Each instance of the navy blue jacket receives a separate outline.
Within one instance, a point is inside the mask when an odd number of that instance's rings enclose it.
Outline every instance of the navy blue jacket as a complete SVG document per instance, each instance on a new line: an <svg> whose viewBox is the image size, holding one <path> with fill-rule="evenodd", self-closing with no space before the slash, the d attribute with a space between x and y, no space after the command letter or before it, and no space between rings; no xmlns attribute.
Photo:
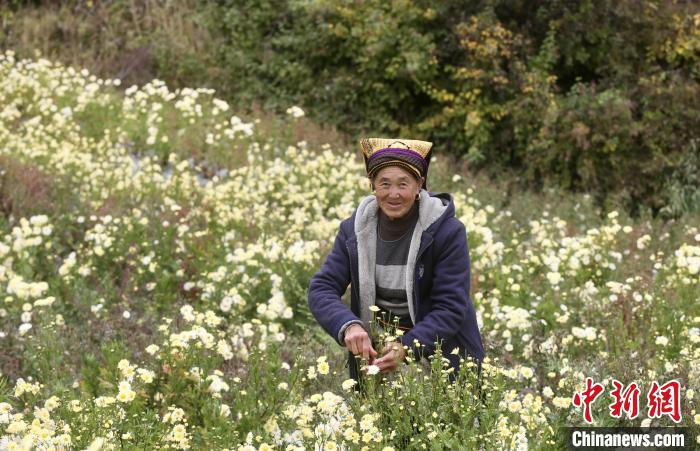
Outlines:
<svg viewBox="0 0 700 451"><path fill-rule="evenodd" d="M459 357L471 357L479 361L483 359L484 353L475 312L470 296L470 266L465 226L455 217L455 209L451 194L430 194L431 197L439 197L448 208L422 233L414 270L413 297L415 317L414 327L400 338L402 344L410 347L416 356L421 354L426 357L434 353L434 343L441 339L443 356L447 357L456 374L459 368ZM360 315L358 260L358 243L354 228L356 210L351 217L342 222L332 249L318 272L311 278L308 295L309 308L324 330L337 340L340 328L349 321L357 320ZM345 291L351 283L351 302L349 308L340 300ZM354 358L349 358L351 377L358 378ZM416 339L422 345L418 349L412 344ZM459 348L459 355L450 354L455 348Z"/></svg>

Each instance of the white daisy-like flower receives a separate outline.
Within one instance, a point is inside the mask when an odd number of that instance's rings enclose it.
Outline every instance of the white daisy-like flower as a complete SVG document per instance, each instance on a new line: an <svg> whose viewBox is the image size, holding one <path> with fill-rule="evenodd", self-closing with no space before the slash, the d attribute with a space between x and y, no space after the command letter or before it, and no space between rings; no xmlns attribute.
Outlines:
<svg viewBox="0 0 700 451"><path fill-rule="evenodd" d="M348 379L344 381L341 386L342 386L343 390L348 391L357 384L357 381L353 379Z"/></svg>
<svg viewBox="0 0 700 451"><path fill-rule="evenodd" d="M366 367L367 374L370 375L374 375L378 374L380 370L378 366L374 365L370 365Z"/></svg>

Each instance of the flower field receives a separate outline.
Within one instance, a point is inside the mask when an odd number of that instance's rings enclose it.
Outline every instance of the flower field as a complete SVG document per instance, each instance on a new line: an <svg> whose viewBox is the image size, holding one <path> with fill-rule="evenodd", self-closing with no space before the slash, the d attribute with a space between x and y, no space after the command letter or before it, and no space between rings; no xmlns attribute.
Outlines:
<svg viewBox="0 0 700 451"><path fill-rule="evenodd" d="M18 60L8 51L0 59L0 449L377 449L561 449L563 436L558 427L587 424L571 397L584 390L587 376L612 391L614 380L641 387L641 407L637 418L613 418L605 395L592 404L593 424L600 426L683 425L700 441L700 226L697 217L671 223L632 220L615 211L600 215L585 195L558 204L550 199L502 205L498 194L454 173L437 150L428 187L454 193L458 217L467 226L472 266L472 292L487 356L480 381L466 364L452 385L439 355L426 364L412 363L386 379L368 368L366 394L355 390L344 366L346 352L321 330L308 310L305 290L330 248L339 224L369 192L363 166L353 152L328 145L314 146L293 139L292 129L305 113L295 106L267 132L233 114L233 108L208 89L171 90L160 81L121 90L118 83L45 60ZM653 382L679 381L681 421L647 411L647 394Z"/></svg>

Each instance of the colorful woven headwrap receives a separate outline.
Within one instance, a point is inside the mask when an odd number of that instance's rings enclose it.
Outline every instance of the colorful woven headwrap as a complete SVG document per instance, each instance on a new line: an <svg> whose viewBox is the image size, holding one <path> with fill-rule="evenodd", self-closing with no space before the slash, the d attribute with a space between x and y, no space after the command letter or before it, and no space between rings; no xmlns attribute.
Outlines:
<svg viewBox="0 0 700 451"><path fill-rule="evenodd" d="M415 175L417 179L424 178L422 188L426 189L426 184L428 168L432 151L432 143L425 141L401 139L373 138L364 138L360 140L360 145L364 158L368 177L372 181L379 170L389 166L398 166L403 168Z"/></svg>

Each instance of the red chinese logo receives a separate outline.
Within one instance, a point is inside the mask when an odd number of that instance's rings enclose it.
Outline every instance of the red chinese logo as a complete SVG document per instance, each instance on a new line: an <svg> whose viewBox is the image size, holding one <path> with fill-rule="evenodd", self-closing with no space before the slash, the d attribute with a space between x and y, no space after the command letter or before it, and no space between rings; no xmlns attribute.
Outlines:
<svg viewBox="0 0 700 451"><path fill-rule="evenodd" d="M682 418L680 406L680 384L677 380L672 380L660 386L656 381L652 382L651 388L648 394L648 414L649 418L659 418L664 415L668 415L674 422L679 423Z"/></svg>
<svg viewBox="0 0 700 451"><path fill-rule="evenodd" d="M680 403L680 381L672 380L660 386L657 381L653 381L647 396L648 418L659 418L667 414L675 423L680 423L682 418ZM641 392L639 386L634 382L626 386L622 383L613 379L612 384L614 388L610 392L613 402L609 405L610 415L614 418L622 418L624 412L629 419L635 419L640 413L639 401ZM583 418L588 423L593 423L592 412L592 403L604 392L604 386L599 383L595 383L591 377L587 377L585 390L573 394L572 404L577 407L583 407Z"/></svg>
<svg viewBox="0 0 700 451"><path fill-rule="evenodd" d="M586 388L583 392L574 394L572 402L574 406L579 407L584 406L584 420L589 423L592 423L591 404L601 395L604 390L603 384L593 383L593 379L590 377L586 377Z"/></svg>
<svg viewBox="0 0 700 451"><path fill-rule="evenodd" d="M620 382L613 379L612 384L616 387L612 390L611 394L615 401L609 406L611 416L615 418L622 418L622 412L626 412L628 419L635 419L639 413L639 404L640 390L635 382L632 383L623 390L624 385Z"/></svg>

